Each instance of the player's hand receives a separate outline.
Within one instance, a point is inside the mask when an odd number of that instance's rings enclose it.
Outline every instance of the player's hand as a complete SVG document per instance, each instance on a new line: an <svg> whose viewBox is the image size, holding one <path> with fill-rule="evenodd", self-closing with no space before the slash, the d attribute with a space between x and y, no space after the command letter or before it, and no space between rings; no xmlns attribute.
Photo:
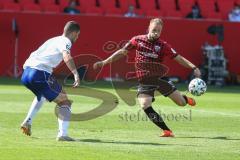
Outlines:
<svg viewBox="0 0 240 160"><path fill-rule="evenodd" d="M80 84L80 79L78 75L74 75L75 82L73 84L73 88L75 88L79 86Z"/></svg>
<svg viewBox="0 0 240 160"><path fill-rule="evenodd" d="M104 64L103 61L99 61L93 64L93 69L95 69L95 70L99 68L103 67Z"/></svg>
<svg viewBox="0 0 240 160"><path fill-rule="evenodd" d="M197 68L195 69L194 70L194 76L198 78L202 77L201 76L201 73L199 69Z"/></svg>

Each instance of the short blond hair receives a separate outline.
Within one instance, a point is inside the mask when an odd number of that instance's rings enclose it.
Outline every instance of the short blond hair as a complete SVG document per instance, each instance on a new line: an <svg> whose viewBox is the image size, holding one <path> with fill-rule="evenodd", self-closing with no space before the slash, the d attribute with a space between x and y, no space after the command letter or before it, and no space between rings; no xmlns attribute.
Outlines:
<svg viewBox="0 0 240 160"><path fill-rule="evenodd" d="M162 19L158 18L155 18L150 20L150 25L153 23L158 24L162 26L163 26L163 22Z"/></svg>

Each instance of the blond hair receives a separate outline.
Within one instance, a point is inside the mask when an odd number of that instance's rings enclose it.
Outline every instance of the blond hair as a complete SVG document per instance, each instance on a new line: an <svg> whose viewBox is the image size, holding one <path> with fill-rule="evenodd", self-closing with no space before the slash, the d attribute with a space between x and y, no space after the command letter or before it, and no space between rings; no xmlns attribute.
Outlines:
<svg viewBox="0 0 240 160"><path fill-rule="evenodd" d="M150 25L154 23L157 24L161 25L162 26L163 26L163 22L162 19L158 18L155 18L150 20Z"/></svg>

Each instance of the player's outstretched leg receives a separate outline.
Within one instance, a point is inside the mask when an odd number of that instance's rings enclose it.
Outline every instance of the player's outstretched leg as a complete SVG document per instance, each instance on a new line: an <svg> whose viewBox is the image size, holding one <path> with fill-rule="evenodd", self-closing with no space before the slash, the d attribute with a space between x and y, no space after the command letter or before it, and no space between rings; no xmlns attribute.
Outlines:
<svg viewBox="0 0 240 160"><path fill-rule="evenodd" d="M185 106L187 104L191 106L195 106L196 105L196 101L192 98L182 94L177 90L175 91L168 96L173 101L178 105L181 106Z"/></svg>
<svg viewBox="0 0 240 160"><path fill-rule="evenodd" d="M35 97L33 101L26 117L23 122L22 121L21 128L22 132L26 135L31 136L32 132L31 131L31 127L33 119L36 115L38 111L39 111L46 99L43 97L41 97L41 98L38 102L37 97Z"/></svg>
<svg viewBox="0 0 240 160"><path fill-rule="evenodd" d="M162 133L161 137L174 137L174 135L173 133L168 127L165 123L160 115L153 109L151 105L152 105L152 101L153 97L149 95L145 94L140 94L139 93L138 98L140 105L143 109L146 114L153 123L163 130L163 135Z"/></svg>
<svg viewBox="0 0 240 160"><path fill-rule="evenodd" d="M68 99L66 94L62 93L61 92L55 100L53 101L57 103L57 105L58 105L56 113L57 113L58 117L59 128L58 133L56 140L59 141L75 141L74 139L68 136L68 132L69 123L71 115L71 103L73 103L69 100Z"/></svg>

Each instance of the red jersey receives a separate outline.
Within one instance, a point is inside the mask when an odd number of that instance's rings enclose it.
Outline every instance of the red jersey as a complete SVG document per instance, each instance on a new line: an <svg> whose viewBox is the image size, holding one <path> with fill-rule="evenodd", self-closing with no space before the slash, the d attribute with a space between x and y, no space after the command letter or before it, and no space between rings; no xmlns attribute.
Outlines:
<svg viewBox="0 0 240 160"><path fill-rule="evenodd" d="M128 42L124 48L129 51L133 49L137 50L136 51L135 62L136 75L139 80L144 79L142 78L157 77L155 76L160 77L164 76L167 72L168 68L161 64L163 61L165 57L175 58L178 55L176 51L166 42L160 39L157 40L153 42L149 41L147 35L140 35L134 37Z"/></svg>

